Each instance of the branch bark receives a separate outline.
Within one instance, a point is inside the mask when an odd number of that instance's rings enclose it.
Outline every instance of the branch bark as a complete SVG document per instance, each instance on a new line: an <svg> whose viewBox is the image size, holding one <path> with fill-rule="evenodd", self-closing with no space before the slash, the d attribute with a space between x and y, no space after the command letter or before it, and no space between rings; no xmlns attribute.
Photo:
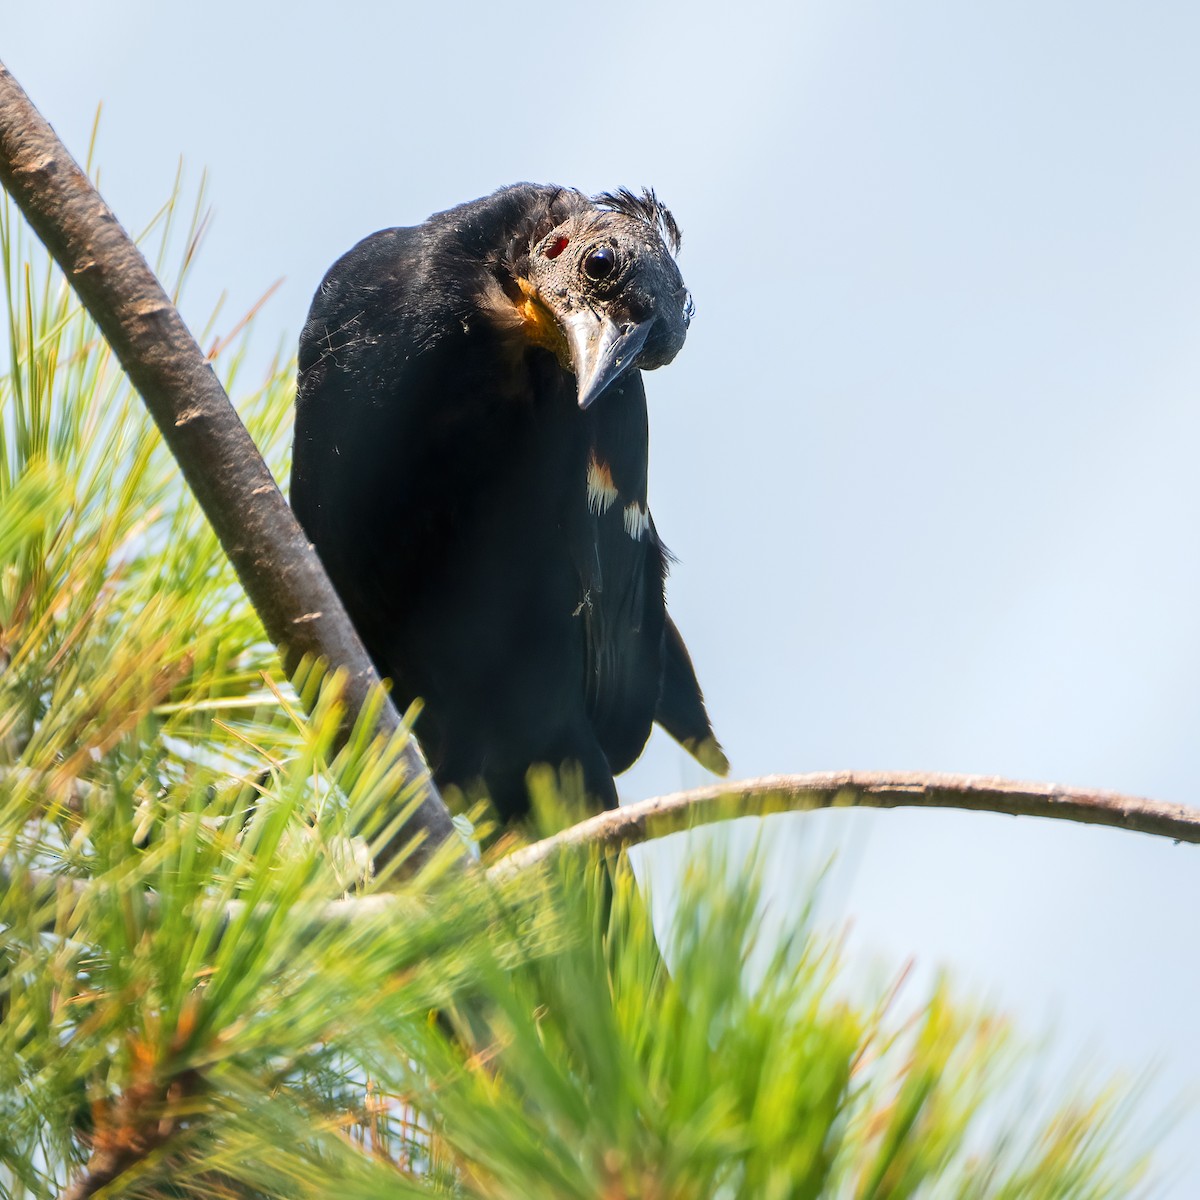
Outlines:
<svg viewBox="0 0 1200 1200"><path fill-rule="evenodd" d="M1054 784L1026 783L1001 778L919 773L827 772L810 774L769 776L731 784L720 784L651 799L599 814L547 839L514 852L490 868L489 878L503 880L569 849L593 846L607 850L618 850L701 825L741 817L848 807L892 808L913 807L982 811L1014 816L1037 816L1112 827L1200 845L1200 809L1109 792L1069 788Z"/></svg>
<svg viewBox="0 0 1200 1200"><path fill-rule="evenodd" d="M291 677L310 655L345 673L343 736L381 681L324 570L214 372L140 252L10 72L0 62L0 180L50 252L111 345L130 380L141 395L211 524ZM453 827L415 740L409 738L402 752L409 777L422 783L425 799L403 833L421 840L411 847L415 866L453 835ZM400 715L389 699L379 718L378 731L388 737L400 727Z"/></svg>

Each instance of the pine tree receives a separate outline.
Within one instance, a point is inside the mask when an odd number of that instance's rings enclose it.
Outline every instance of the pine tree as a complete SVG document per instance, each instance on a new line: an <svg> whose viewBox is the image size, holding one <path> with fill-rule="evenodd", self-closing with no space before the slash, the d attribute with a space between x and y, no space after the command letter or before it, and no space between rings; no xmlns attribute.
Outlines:
<svg viewBox="0 0 1200 1200"><path fill-rule="evenodd" d="M569 853L522 871L463 870L447 855L413 872L370 865L406 818L407 781L394 745L380 744L369 710L348 742L340 736L340 684L314 671L289 685L215 539L99 333L6 204L0 221L10 362L0 382L0 1124L0 1196L111 1196L603 1198L1123 1198L1136 1194L1147 1164L1126 1133L1130 1100L1117 1088L1046 1098L1041 1112L1013 1103L1014 1041L1003 1022L933 993L917 1021L899 1022L885 993L864 998L846 985L837 947L801 918L780 945L761 944L758 884L702 855L669 903L671 936L656 939L649 900L623 858ZM284 478L294 366L284 362L239 405L278 478ZM216 356L228 388L238 385L246 344L234 340ZM162 268L172 244L173 201L152 228ZM544 829L566 811L547 786L540 807ZM488 862L514 848L511 835L490 848ZM183 262L196 250L195 219Z"/></svg>

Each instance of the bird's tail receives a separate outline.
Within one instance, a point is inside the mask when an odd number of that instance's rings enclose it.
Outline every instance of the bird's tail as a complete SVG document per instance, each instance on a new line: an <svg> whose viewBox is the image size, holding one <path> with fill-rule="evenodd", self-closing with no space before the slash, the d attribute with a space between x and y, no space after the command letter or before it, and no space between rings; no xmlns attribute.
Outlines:
<svg viewBox="0 0 1200 1200"><path fill-rule="evenodd" d="M692 662L681 635L668 614L663 633L663 669L661 690L655 713L656 722L693 756L703 767L723 777L729 773L729 762L715 737Z"/></svg>

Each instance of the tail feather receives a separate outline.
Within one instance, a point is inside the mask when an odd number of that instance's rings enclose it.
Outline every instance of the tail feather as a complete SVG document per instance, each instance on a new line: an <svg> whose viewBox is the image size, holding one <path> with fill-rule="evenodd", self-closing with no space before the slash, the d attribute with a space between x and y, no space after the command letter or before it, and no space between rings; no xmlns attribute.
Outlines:
<svg viewBox="0 0 1200 1200"><path fill-rule="evenodd" d="M663 632L663 667L661 688L655 714L656 722L703 766L713 773L723 776L729 773L729 763L714 734L694 668L681 635L668 614Z"/></svg>

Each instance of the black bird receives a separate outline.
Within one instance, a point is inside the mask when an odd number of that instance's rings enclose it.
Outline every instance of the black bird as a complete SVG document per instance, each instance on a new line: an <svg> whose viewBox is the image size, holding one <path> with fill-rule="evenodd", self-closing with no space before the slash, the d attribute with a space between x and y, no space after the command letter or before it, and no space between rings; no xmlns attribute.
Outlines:
<svg viewBox="0 0 1200 1200"><path fill-rule="evenodd" d="M482 781L505 820L527 811L526 772L533 763L579 763L588 794L609 807L617 804L614 778L640 755L655 720L712 771L727 771L683 639L665 611L664 586L668 557L647 508L647 409L640 371L671 362L684 341L693 306L674 260L679 228L653 192L607 194L591 199L574 190L520 183L436 215L418 227L385 229L360 242L331 268L316 294L300 342L292 502L382 675L391 679L399 702L425 701L417 730L438 782L473 792Z"/></svg>

